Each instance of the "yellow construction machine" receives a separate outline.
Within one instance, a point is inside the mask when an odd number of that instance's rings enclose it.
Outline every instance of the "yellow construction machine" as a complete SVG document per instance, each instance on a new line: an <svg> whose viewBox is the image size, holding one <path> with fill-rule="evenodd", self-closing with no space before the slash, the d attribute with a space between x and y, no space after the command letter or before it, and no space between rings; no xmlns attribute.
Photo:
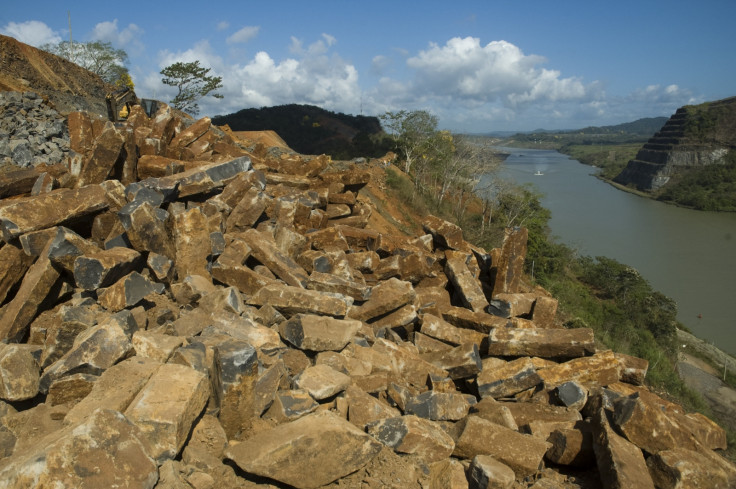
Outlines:
<svg viewBox="0 0 736 489"><path fill-rule="evenodd" d="M126 121L131 109L134 105L140 105L148 117L152 117L158 109L160 103L156 100L150 99L138 99L134 91L127 87L108 93L106 97L106 101L108 116L109 120L113 122L119 122Z"/></svg>

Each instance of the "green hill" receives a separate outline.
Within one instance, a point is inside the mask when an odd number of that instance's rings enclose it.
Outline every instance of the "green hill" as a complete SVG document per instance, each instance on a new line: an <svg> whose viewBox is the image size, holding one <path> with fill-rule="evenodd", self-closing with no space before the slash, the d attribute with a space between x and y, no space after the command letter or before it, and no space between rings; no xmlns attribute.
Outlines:
<svg viewBox="0 0 736 489"><path fill-rule="evenodd" d="M339 161L359 157L381 157L390 149L390 143L385 137L378 118L369 116L358 116L332 112L312 105L289 104L280 106L244 109L230 115L219 115L212 118L213 123L217 125L228 125L234 131L274 130L293 150L303 154L328 154Z"/></svg>

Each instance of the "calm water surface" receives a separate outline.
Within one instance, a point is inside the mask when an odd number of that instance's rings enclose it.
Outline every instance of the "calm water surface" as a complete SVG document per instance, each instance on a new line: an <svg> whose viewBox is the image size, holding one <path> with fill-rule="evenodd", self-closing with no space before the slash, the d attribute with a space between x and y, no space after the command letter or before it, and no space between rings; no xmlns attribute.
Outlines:
<svg viewBox="0 0 736 489"><path fill-rule="evenodd" d="M506 160L503 176L519 183L531 183L543 194L542 203L552 214L549 226L556 239L576 249L583 255L610 257L636 268L655 288L676 301L678 305L678 319L697 335L736 356L736 316L733 309L736 304L736 213L715 213L689 210L668 205L621 191L594 177L594 169L555 151L502 148L512 155Z"/></svg>

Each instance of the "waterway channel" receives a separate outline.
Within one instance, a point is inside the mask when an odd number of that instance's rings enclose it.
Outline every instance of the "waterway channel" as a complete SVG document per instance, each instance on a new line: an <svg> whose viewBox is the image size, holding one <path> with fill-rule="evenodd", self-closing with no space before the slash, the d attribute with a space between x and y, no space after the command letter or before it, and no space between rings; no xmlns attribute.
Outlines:
<svg viewBox="0 0 736 489"><path fill-rule="evenodd" d="M678 319L696 335L732 355L736 354L736 213L720 213L696 211L665 204L617 189L594 176L596 169L581 163L555 151L509 148L499 148L511 155L505 161L501 176L521 184L530 183L542 194L541 203L551 211L550 230L555 239L575 249L582 255L609 257L636 268L653 287L676 301L678 306Z"/></svg>

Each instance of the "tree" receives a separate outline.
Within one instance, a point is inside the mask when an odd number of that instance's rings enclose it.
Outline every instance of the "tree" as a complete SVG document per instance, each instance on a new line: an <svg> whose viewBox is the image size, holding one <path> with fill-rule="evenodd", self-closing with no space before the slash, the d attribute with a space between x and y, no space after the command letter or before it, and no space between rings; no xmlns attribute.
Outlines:
<svg viewBox="0 0 736 489"><path fill-rule="evenodd" d="M127 85L127 79L132 85L126 64L129 57L124 50L113 48L110 42L93 41L84 43L64 41L57 44L45 44L41 49L66 59L98 75L107 83L116 85L120 82Z"/></svg>
<svg viewBox="0 0 736 489"><path fill-rule="evenodd" d="M438 121L437 117L424 110L410 111L403 110L396 112L387 112L379 117L389 131L404 159L404 173L409 173L415 161L427 148L431 140L437 136L437 129Z"/></svg>
<svg viewBox="0 0 736 489"><path fill-rule="evenodd" d="M196 116L199 112L199 107L196 101L209 94L216 98L224 98L221 94L212 92L222 87L222 78L208 75L210 68L205 68L200 66L198 61L187 63L177 62L166 67L160 72L164 77L162 82L167 85L173 86L178 88L178 94L169 102L173 107Z"/></svg>

